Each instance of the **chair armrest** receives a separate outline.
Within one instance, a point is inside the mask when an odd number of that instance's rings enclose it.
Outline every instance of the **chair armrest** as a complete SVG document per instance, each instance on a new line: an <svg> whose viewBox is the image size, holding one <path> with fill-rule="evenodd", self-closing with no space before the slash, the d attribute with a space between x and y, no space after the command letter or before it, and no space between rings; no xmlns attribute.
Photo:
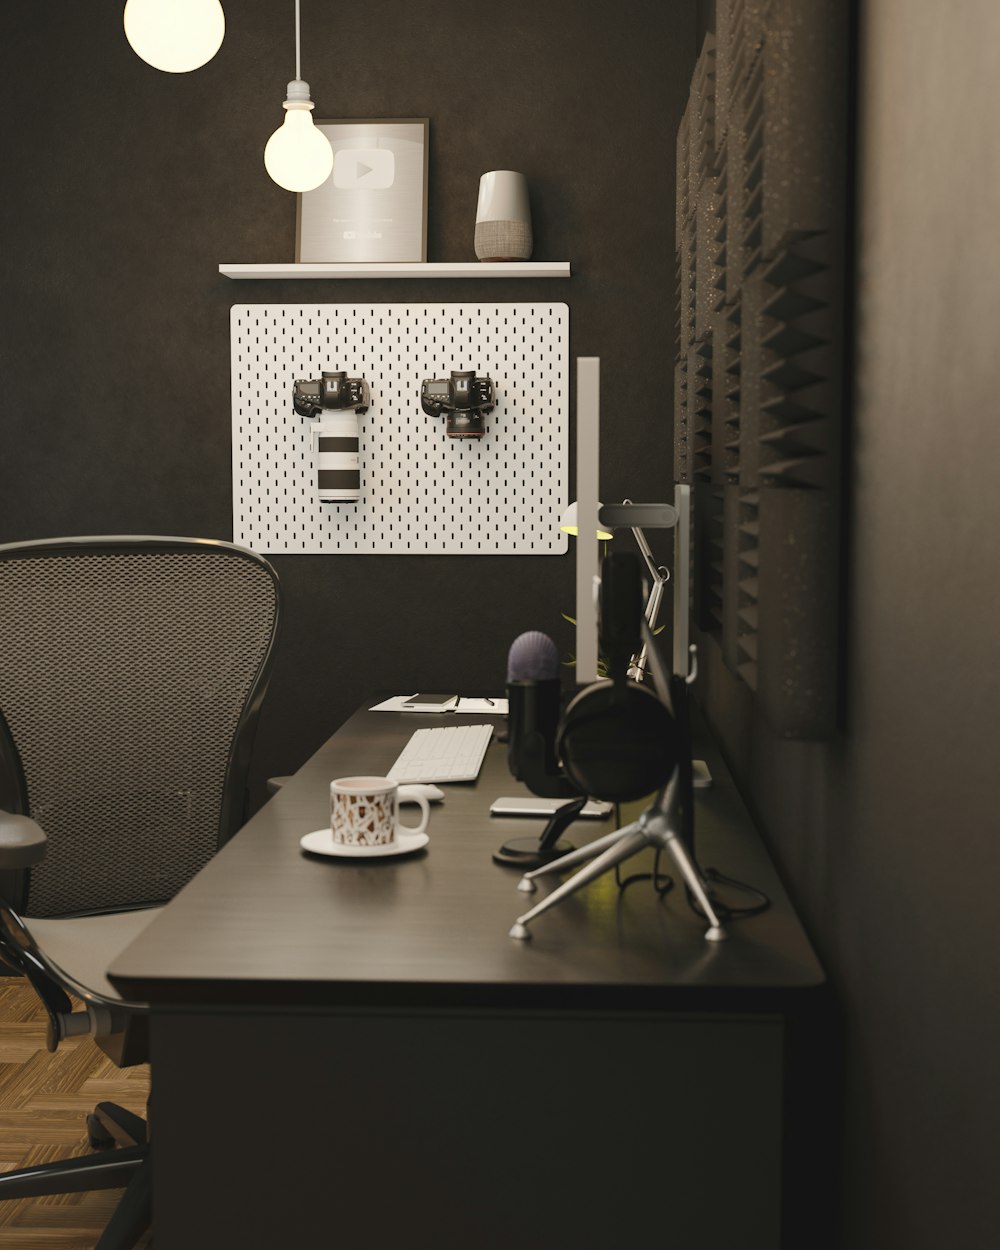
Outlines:
<svg viewBox="0 0 1000 1250"><path fill-rule="evenodd" d="M0 811L0 871L28 868L40 862L45 857L47 840L46 835L39 825L30 817Z"/></svg>

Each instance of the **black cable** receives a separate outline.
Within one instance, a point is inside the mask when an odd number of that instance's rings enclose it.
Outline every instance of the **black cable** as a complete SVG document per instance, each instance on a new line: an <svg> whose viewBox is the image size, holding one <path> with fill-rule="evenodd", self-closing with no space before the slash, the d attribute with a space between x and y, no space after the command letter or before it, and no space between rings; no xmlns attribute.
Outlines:
<svg viewBox="0 0 1000 1250"><path fill-rule="evenodd" d="M702 876L706 882L724 885L756 896L759 902L743 907L732 907L713 897L711 901L719 919L725 922L746 918L760 914L771 907L772 901L764 891L725 875L710 866L702 871ZM685 887L689 906L702 919L707 919L689 887Z"/></svg>
<svg viewBox="0 0 1000 1250"><path fill-rule="evenodd" d="M655 859L653 872L643 872L635 873L623 879L621 878L619 865L615 864L615 880L619 889L623 889L636 882L649 881L654 882L654 890L659 897L663 897L673 889L675 883L673 878L668 874L660 873L659 866L661 851L657 849Z"/></svg>
<svg viewBox="0 0 1000 1250"><path fill-rule="evenodd" d="M654 882L654 889L659 897L663 897L673 889L675 883L672 877L668 874L660 872L660 860L663 849L658 847L655 853L653 873L643 872L635 873L623 879L620 872L620 863L614 866L616 886L622 890L635 882L650 881ZM620 806L616 801L615 806L615 822L620 828L621 824Z"/></svg>
<svg viewBox="0 0 1000 1250"><path fill-rule="evenodd" d="M760 901L743 907L730 906L714 896L711 900L719 920L725 922L748 918L762 913L771 907L772 901L764 891L725 875L712 866L700 872L705 883L723 885L755 896ZM674 888L675 882L672 876L661 872L660 867L663 848L658 846L655 852L653 872L636 872L622 879L620 864L615 864L614 869L616 885L620 891L637 882L651 881L658 897L663 898ZM685 888L688 905L702 919L708 921L690 888L686 883ZM616 825L621 826L620 805L616 801L614 810Z"/></svg>

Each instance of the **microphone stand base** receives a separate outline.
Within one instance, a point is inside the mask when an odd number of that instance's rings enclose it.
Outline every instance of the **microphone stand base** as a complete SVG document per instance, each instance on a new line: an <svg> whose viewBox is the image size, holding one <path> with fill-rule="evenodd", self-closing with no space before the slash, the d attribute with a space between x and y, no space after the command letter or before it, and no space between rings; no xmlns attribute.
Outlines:
<svg viewBox="0 0 1000 1250"><path fill-rule="evenodd" d="M518 918L508 933L511 938L522 941L530 937L529 926L537 917L601 875L649 846L669 852L684 881L697 901L708 926L703 939L712 944L726 940L727 935L724 925L714 908L701 872L688 850L681 835L683 827L679 806L681 784L680 769L677 768L652 805L635 822L602 837L564 858L526 873L517 886L521 893L533 893L536 877L578 868L577 872Z"/></svg>
<svg viewBox="0 0 1000 1250"><path fill-rule="evenodd" d="M543 849L540 845L540 839L536 836L513 839L507 842L492 855L493 862L504 866L517 868L523 871L528 871L552 862L575 849L569 843L562 841Z"/></svg>

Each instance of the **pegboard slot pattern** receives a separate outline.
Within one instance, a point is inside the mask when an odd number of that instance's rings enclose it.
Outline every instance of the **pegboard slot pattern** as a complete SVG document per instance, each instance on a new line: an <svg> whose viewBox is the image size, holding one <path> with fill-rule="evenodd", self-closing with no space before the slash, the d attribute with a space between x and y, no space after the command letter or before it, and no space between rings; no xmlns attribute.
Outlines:
<svg viewBox="0 0 1000 1250"><path fill-rule="evenodd" d="M568 501L568 306L563 303L501 304L337 304L313 305L237 304L231 312L234 541L264 553L473 554L563 554L569 545L557 522ZM360 420L363 497L359 503L321 504L316 498L308 420L295 414L291 400L293 379L319 377L323 370L341 369L369 380L373 406ZM420 381L464 368L490 375L497 388L497 408L487 419L487 435L480 441L447 439L444 419L425 416L420 405Z"/></svg>

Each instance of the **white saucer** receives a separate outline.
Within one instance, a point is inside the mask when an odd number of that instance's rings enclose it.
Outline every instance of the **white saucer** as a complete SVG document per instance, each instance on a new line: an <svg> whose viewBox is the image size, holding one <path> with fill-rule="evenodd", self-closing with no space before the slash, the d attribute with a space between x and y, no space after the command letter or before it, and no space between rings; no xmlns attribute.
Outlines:
<svg viewBox="0 0 1000 1250"><path fill-rule="evenodd" d="M334 843L329 827L305 834L299 841L303 849L315 854L348 858L387 857L411 853L423 848L429 841L429 835L425 832L408 834L404 831L399 832L395 843L372 846L350 846Z"/></svg>

